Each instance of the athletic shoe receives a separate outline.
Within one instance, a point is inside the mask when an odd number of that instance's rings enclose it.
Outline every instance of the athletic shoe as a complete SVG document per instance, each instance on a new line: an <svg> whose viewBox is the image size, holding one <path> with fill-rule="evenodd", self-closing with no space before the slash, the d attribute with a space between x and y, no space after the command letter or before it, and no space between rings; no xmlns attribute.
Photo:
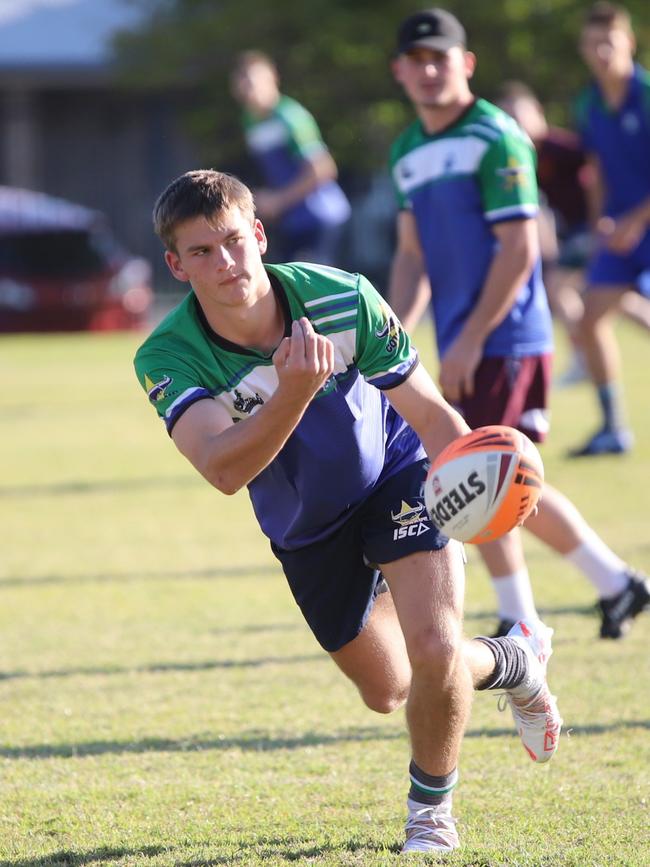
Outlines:
<svg viewBox="0 0 650 867"><path fill-rule="evenodd" d="M645 609L650 607L650 583L645 575L629 571L627 587L613 598L601 598L597 604L601 617L600 638L620 639L628 632L634 618Z"/></svg>
<svg viewBox="0 0 650 867"><path fill-rule="evenodd" d="M459 840L455 825L456 820L451 816L451 798L438 805L427 805L416 802L408 798L407 802L408 808L408 816L405 828L406 836L406 842L401 850L402 854L413 852L450 852L459 847Z"/></svg>
<svg viewBox="0 0 650 867"><path fill-rule="evenodd" d="M505 696L510 707L513 718L524 747L533 761L540 763L549 761L558 747L562 721L557 705L556 698L550 693L546 680L546 669L548 660L552 652L551 641L553 630L546 626L540 621L527 621L519 620L509 632L508 637L525 650L529 661L529 667L525 679L519 686L505 691Z"/></svg>
<svg viewBox="0 0 650 867"><path fill-rule="evenodd" d="M494 638L503 637L507 636L510 630L512 629L516 622L515 620L505 619L500 619L495 632L491 637Z"/></svg>
<svg viewBox="0 0 650 867"><path fill-rule="evenodd" d="M610 454L623 454L628 452L632 449L633 443L633 436L630 430L622 429L614 431L603 429L598 432L582 447L569 452L569 457L579 457L594 456Z"/></svg>

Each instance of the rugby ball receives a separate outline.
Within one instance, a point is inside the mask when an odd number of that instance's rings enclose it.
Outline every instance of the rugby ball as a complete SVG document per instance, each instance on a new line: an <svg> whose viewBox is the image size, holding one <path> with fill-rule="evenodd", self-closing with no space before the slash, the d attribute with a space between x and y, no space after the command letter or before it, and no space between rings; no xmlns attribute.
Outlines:
<svg viewBox="0 0 650 867"><path fill-rule="evenodd" d="M527 436L513 428L500 425L480 427L451 442L437 457L428 471L424 485L424 499L429 516L436 527L447 536L458 541L479 544L497 539L524 522L534 509L542 492L544 476L543 464L537 448Z"/></svg>

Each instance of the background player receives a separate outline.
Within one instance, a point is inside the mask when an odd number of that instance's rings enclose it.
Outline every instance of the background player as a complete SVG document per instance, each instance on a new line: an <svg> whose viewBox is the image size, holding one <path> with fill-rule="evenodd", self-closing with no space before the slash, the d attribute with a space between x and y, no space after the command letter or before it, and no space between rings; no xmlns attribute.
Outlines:
<svg viewBox="0 0 650 867"><path fill-rule="evenodd" d="M298 102L280 92L277 68L268 56L258 51L247 51L238 56L231 77L232 94L245 108L243 119L246 144L268 186L254 191L256 207L261 218L276 223L279 235L277 258L283 261L307 261L331 265L337 262L345 225L350 215L350 205L344 193L336 181L337 167L322 138L314 117Z"/></svg>
<svg viewBox="0 0 650 867"><path fill-rule="evenodd" d="M468 86L477 60L465 47L465 32L459 21L446 10L432 9L409 16L400 26L393 74L414 106L419 118L398 139L391 150L391 169L398 197L397 246L391 269L390 301L399 318L411 329L424 306L423 299L430 298L434 314L443 395L460 409L471 428L496 422L519 428L535 441L543 441L548 429L547 396L551 372L552 328L539 260L535 166L531 142L509 116L483 99L476 99ZM644 578L636 576L589 527L574 506L560 492L546 484L537 515L527 521L526 528L585 573L599 594L603 638L618 638L650 599ZM479 548L493 579L501 620L497 633L504 633L518 617L534 614L535 608L519 531Z"/></svg>
<svg viewBox="0 0 650 867"><path fill-rule="evenodd" d="M582 342L592 378L597 390L602 419L602 427L586 444L571 453L575 456L625 453L632 447L632 435L624 419L622 389L620 381L620 355L613 324L626 290L638 286L641 275L650 268L650 75L634 62L635 42L629 15L623 7L607 2L598 2L588 11L580 38L580 52L595 79L578 100L577 124L597 182L594 210L602 215L597 223L598 246L588 271L588 284L582 321ZM638 321L650 329L650 315L640 315Z"/></svg>
<svg viewBox="0 0 650 867"><path fill-rule="evenodd" d="M549 630L540 623L517 624L509 638L462 640L464 577L462 547L440 535L427 518L421 496L425 460L468 429L461 417L442 399L392 311L363 277L303 263L264 266L265 231L255 214L250 190L234 178L211 170L186 173L162 192L153 215L171 273L194 290L155 330L136 353L136 374L177 447L213 486L230 495L247 484L257 518L282 566L292 591L315 636L373 709L386 712L405 703L412 750L405 851L449 851L459 844L450 808L461 740L469 713L472 687L505 689L524 745L535 760L546 761L555 753L561 720L545 680L545 664L550 652ZM404 535L394 532L406 520L418 526L418 533ZM375 599L381 570L391 589Z"/></svg>

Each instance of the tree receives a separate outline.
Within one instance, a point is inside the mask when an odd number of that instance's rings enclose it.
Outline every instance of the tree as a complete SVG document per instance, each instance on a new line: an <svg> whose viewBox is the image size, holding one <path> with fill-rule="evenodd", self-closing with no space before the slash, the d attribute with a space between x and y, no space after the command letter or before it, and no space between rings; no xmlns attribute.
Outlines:
<svg viewBox="0 0 650 867"><path fill-rule="evenodd" d="M242 142L237 108L229 93L229 71L233 57L241 50L255 48L268 52L278 63L284 91L300 100L314 113L340 165L354 174L368 175L384 167L390 142L413 116L390 75L389 64L398 21L425 5L399 0L274 0L129 0L148 11L146 23L139 32L120 34L116 43L123 80L130 86L181 89L187 102L187 124L207 164L229 167L242 165ZM479 62L473 89L489 98L504 79L523 79L540 95L553 122L569 122L571 100L588 76L576 51L576 39L584 12L592 3L581 0L452 0L444 5L461 18L467 29L469 47L477 53ZM648 59L650 32L645 0L629 0L626 5L634 17L638 40Z"/></svg>

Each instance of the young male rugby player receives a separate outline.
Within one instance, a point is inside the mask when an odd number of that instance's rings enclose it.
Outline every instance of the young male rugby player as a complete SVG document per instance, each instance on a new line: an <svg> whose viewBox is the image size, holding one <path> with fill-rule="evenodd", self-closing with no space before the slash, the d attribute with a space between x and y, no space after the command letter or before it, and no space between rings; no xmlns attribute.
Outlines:
<svg viewBox="0 0 650 867"><path fill-rule="evenodd" d="M173 275L194 290L166 317L136 353L136 373L177 448L219 491L230 495L247 485L257 519L283 569L293 594L317 640L358 688L368 707L386 713L405 703L412 754L405 851L451 850L459 844L451 809L451 793L458 779L458 755L474 689L505 689L524 745L535 761L548 761L556 749L562 720L544 679L551 631L538 621L518 623L508 638L464 640L462 633L464 561L461 545L441 536L428 519L421 496L425 462L468 428L460 416L442 399L398 320L365 278L328 267L299 263L264 265L266 238L249 189L234 177L214 171L194 171L177 178L160 196L154 210L155 227L166 248L165 259ZM405 522L419 527L415 534L396 532ZM383 574L391 593L376 593Z"/></svg>

